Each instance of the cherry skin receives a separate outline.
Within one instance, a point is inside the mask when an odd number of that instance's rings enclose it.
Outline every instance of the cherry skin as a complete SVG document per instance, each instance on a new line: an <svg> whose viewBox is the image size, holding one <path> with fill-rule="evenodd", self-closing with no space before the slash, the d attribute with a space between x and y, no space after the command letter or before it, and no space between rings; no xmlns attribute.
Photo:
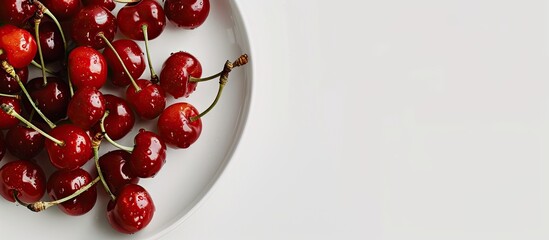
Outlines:
<svg viewBox="0 0 549 240"><path fill-rule="evenodd" d="M70 101L67 111L67 114L72 123L80 127L85 130L90 128L100 121L104 114L106 109L106 102L103 94L96 89L91 87L86 87L78 89L78 90Z"/></svg>
<svg viewBox="0 0 549 240"><path fill-rule="evenodd" d="M69 196L88 184L93 181L91 175L86 171L80 168L71 171L61 170L54 172L50 177L47 183L47 192L52 200L57 200ZM97 198L97 191L96 186L93 186L76 197L70 200L57 205L64 213L73 216L80 216L90 211L95 205Z"/></svg>
<svg viewBox="0 0 549 240"><path fill-rule="evenodd" d="M61 34L54 22L50 21L42 21L39 26L39 38L43 55L44 60L46 63L53 62L63 59L65 53L62 39ZM34 58L36 62L40 61L38 53Z"/></svg>
<svg viewBox="0 0 549 240"><path fill-rule="evenodd" d="M138 79L142 75L146 68L145 63L144 54L138 44L131 40L125 39L120 39L112 42L113 47L115 48L117 53L119 54L128 70L133 78L134 79ZM131 81L127 75L122 65L119 60L115 54L110 48L106 48L103 53L110 70L111 78L113 84L117 86L127 86Z"/></svg>
<svg viewBox="0 0 549 240"><path fill-rule="evenodd" d="M134 139L135 145L130 157L129 165L131 172L135 173L138 177L145 178L153 177L160 171L166 160L166 146L163 140L155 133L141 129Z"/></svg>
<svg viewBox="0 0 549 240"><path fill-rule="evenodd" d="M6 138L11 140L6 142L6 146L10 153L14 156L20 159L31 159L38 155L42 151L44 147L45 138L41 134L35 130L21 125L19 125L10 129L6 134Z"/></svg>
<svg viewBox="0 0 549 240"><path fill-rule="evenodd" d="M25 0L2 0L0 3L0 22L2 22L18 26L23 26L31 18L32 18L37 10L37 7L31 1Z"/></svg>
<svg viewBox="0 0 549 240"><path fill-rule="evenodd" d="M17 93L21 91L21 89L15 78L11 77L6 71L0 70L0 93L8 94L12 94ZM19 69L15 69L16 73L19 77L20 81L24 84L28 81L28 67L24 67Z"/></svg>
<svg viewBox="0 0 549 240"><path fill-rule="evenodd" d="M154 84L150 81L141 79L136 81L137 85L141 88L141 91L136 91L133 85L128 86L126 93L126 98L131 107L135 110L137 115L143 119L151 120L157 117L161 114L165 107L166 103L166 99L165 95L164 90L160 88L157 84Z"/></svg>
<svg viewBox="0 0 549 240"><path fill-rule="evenodd" d="M45 147L48 153L52 165L58 169L71 170L77 169L86 163L93 156L91 139L84 130L74 125L68 124L60 125L51 130L50 135L55 138L63 142L63 144L59 145L48 139L45 142Z"/></svg>
<svg viewBox="0 0 549 240"><path fill-rule="evenodd" d="M0 27L0 48L4 53L0 55L0 60L7 60L8 63L15 68L22 68L26 67L30 64L34 57L37 52L37 46L36 42L30 33L20 28L16 27L12 25L5 25Z"/></svg>
<svg viewBox="0 0 549 240"><path fill-rule="evenodd" d="M154 215L155 209L154 203L149 193L141 186L134 184L126 184L120 191L115 201L111 200L108 204L107 209L107 217L110 224L117 231L128 234L134 233L146 227L151 221Z"/></svg>
<svg viewBox="0 0 549 240"><path fill-rule="evenodd" d="M71 51L68 58L69 73L71 81L76 88L82 88L86 86L93 87L99 89L106 83L108 70L107 65L107 61L101 53L93 48L84 46L80 46Z"/></svg>
<svg viewBox="0 0 549 240"><path fill-rule="evenodd" d="M81 4L80 0L41 0L42 3L61 21L69 20L70 19L76 15L80 9L81 5Z"/></svg>
<svg viewBox="0 0 549 240"><path fill-rule="evenodd" d="M17 193L17 198L23 202L30 203L36 202L40 200L44 194L46 186L46 178L42 169L36 164L30 161L22 160L18 160L5 164L0 170L0 195L10 202L15 202L14 193Z"/></svg>
<svg viewBox="0 0 549 240"><path fill-rule="evenodd" d="M198 27L204 23L208 16L210 11L210 4L209 0L166 0L164 6L165 13L168 19L180 27L187 29L193 29Z"/></svg>
<svg viewBox="0 0 549 240"><path fill-rule="evenodd" d="M187 148L199 138L202 130L202 123L200 118L197 119L191 122L191 118L199 115L198 111L195 107L188 103L176 103L166 108L159 118L157 125L159 134L169 147Z"/></svg>
<svg viewBox="0 0 549 240"><path fill-rule="evenodd" d="M106 108L109 112L109 114L104 121L104 125L106 132L110 138L114 140L118 140L122 138L128 134L132 129L135 123L135 119L134 114L129 105L125 100L114 95L106 94L104 96L106 103ZM101 132L100 125L98 122L93 128L92 134L96 135L94 134Z"/></svg>
<svg viewBox="0 0 549 240"><path fill-rule="evenodd" d="M196 82L189 82L190 77L200 78L202 74L202 67L199 61L192 55L186 52L178 52L171 55L164 63L160 76L160 84L164 90L176 98L184 97L187 98L191 93L195 91L197 84Z"/></svg>
<svg viewBox="0 0 549 240"><path fill-rule="evenodd" d="M6 144L4 139L4 135L0 130L0 161L2 160L6 152Z"/></svg>
<svg viewBox="0 0 549 240"><path fill-rule="evenodd" d="M126 184L136 184L139 182L139 178L130 170L128 163L130 159L131 155L127 152L123 150L115 150L105 154L99 158L99 164L104 178L110 190L113 194L118 195L119 190Z"/></svg>
<svg viewBox="0 0 549 240"><path fill-rule="evenodd" d="M143 0L135 4L126 4L118 13L117 18L120 31L128 38L136 40L145 40L142 27L143 25L147 25L148 40L156 39L163 31L166 25L166 19L164 11L161 5L156 0Z"/></svg>
<svg viewBox="0 0 549 240"><path fill-rule="evenodd" d="M84 6L91 6L95 5L97 6L101 6L109 10L110 11L114 10L116 7L116 5L114 1L112 0L82 0Z"/></svg>
<svg viewBox="0 0 549 240"><path fill-rule="evenodd" d="M3 111L0 111L0 130L2 130L9 129L18 125L19 121L18 119L10 115L9 115ZM6 104L13 107L14 111L20 114L21 112L21 105L19 100L15 98L7 97L0 97L0 105L2 104Z"/></svg>
<svg viewBox="0 0 549 240"><path fill-rule="evenodd" d="M55 122L66 117L67 108L70 98L70 93L68 85L62 80L56 77L47 77L47 83L44 87L42 77L38 77L33 79L26 84L26 87L31 97L35 102L36 106L41 110L48 119ZM24 101L24 106L28 113L34 109L26 98ZM36 118L38 119L43 120L40 118Z"/></svg>
<svg viewBox="0 0 549 240"><path fill-rule="evenodd" d="M110 11L98 5L93 5L82 8L80 11L73 19L71 35L73 39L78 45L89 46L99 50L103 48L107 45L99 35L99 33L103 33L108 40L112 42L117 31L116 19Z"/></svg>

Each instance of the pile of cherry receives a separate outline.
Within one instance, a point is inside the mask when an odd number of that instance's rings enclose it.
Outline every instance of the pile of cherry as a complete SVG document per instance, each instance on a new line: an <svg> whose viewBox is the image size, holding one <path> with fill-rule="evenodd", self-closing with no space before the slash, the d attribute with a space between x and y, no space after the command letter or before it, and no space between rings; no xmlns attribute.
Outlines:
<svg viewBox="0 0 549 240"><path fill-rule="evenodd" d="M175 148L187 148L199 138L202 130L201 118L214 107L218 101L232 69L247 63L248 57L244 54L234 62L226 61L222 71L209 77L201 78L202 68L197 58L186 52L172 53L164 63L159 76L155 72L151 63L148 47L149 41L159 37L167 24L167 19L183 29L193 29L202 25L209 15L210 5L209 0L165 0L163 6L155 0L81 0L0 0L0 87L0 131L0 151L0 161L8 151L16 160L4 164L0 169L0 195L8 201L16 202L37 213L55 205L68 215L83 215L94 207L97 197L96 183L101 182L110 198L107 208L107 219L113 228L124 233L134 233L146 227L154 216L155 206L149 192L138 184L139 178L152 178L160 171L166 160L167 146ZM175 98L187 97L195 91L198 82L206 81L219 78L219 90L210 107L201 113L189 103L181 102L166 107L167 93ZM114 141L124 138L134 126L136 116L142 119L157 121L158 133L143 129L135 136L133 147L122 146ZM57 170L47 179L41 165L45 162L34 160L45 147L50 162ZM108 79L117 87L126 88L124 97L104 94L100 90ZM98 156L101 140L106 140L120 149ZM98 176L94 177L81 167L93 158ZM28 68L31 64L42 70L42 76L29 80ZM150 79L140 79L145 71L145 52L148 60ZM124 3L116 17L110 12L116 8L115 2ZM127 39L114 39L118 28ZM145 41L146 49L144 53L135 41ZM41 201L46 190L51 201Z"/></svg>

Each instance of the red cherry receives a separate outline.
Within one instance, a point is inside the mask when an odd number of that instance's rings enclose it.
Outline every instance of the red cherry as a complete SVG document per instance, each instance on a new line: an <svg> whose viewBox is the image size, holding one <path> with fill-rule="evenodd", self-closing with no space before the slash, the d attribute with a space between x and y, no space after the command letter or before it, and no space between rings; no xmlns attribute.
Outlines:
<svg viewBox="0 0 549 240"><path fill-rule="evenodd" d="M70 80L76 88L82 88L86 86L93 87L99 89L104 85L107 79L107 62L103 55L98 51L90 47L82 46L76 48L69 53L68 61Z"/></svg>
<svg viewBox="0 0 549 240"><path fill-rule="evenodd" d="M71 35L74 41L79 45L83 45L90 46L96 49L103 49L106 45L105 41L98 35L101 33L110 41L114 39L117 29L116 20L113 14L109 10L97 5L93 5L82 8L78 14L73 19Z"/></svg>
<svg viewBox="0 0 549 240"><path fill-rule="evenodd" d="M168 19L180 27L187 29L193 29L198 27L204 23L207 18L209 14L210 8L210 4L209 0L166 0L164 6L165 13Z"/></svg>
<svg viewBox="0 0 549 240"><path fill-rule="evenodd" d="M115 9L116 5L113 0L82 0L84 6L92 6L94 5L101 6L111 11Z"/></svg>
<svg viewBox="0 0 549 240"><path fill-rule="evenodd" d="M163 140L155 133L141 129L135 137L135 145L131 154L131 158L129 162L130 170L138 176L138 177L145 178L153 177L160 171L166 160L166 146Z"/></svg>
<svg viewBox="0 0 549 240"><path fill-rule="evenodd" d="M87 171L80 168L71 171L60 170L53 173L50 177L47 184L47 190L48 194L52 200L57 200L71 195L94 180ZM70 200L57 205L62 211L69 215L76 216L82 215L90 211L95 205L97 198L97 191L95 186L93 186L76 197Z"/></svg>
<svg viewBox="0 0 549 240"><path fill-rule="evenodd" d="M91 87L86 87L78 89L78 90L70 101L67 111L67 114L72 123L86 130L90 128L94 125L100 121L104 114L106 109L106 102L103 96L103 94L96 89Z"/></svg>
<svg viewBox="0 0 549 240"><path fill-rule="evenodd" d="M39 38L43 55L44 60L47 64L47 62L52 62L60 60L64 57L65 52L64 49L64 45L62 39L61 34L54 22L50 21L42 21L39 26ZM38 62L40 61L38 53L34 59Z"/></svg>
<svg viewBox="0 0 549 240"><path fill-rule="evenodd" d="M164 91L158 85L146 80L141 79L136 81L137 85L142 89L138 92L132 84L127 89L126 94L126 98L131 107L136 111L137 115L144 119L153 119L157 117L161 114L164 109L166 104L166 100Z"/></svg>
<svg viewBox="0 0 549 240"><path fill-rule="evenodd" d="M7 60L8 63L15 68L22 68L26 67L30 64L34 57L37 51L37 45L34 39L30 33L20 28L16 27L12 25L5 25L0 27L0 48L4 53L0 55L0 60Z"/></svg>
<svg viewBox="0 0 549 240"><path fill-rule="evenodd" d="M118 13L117 18L119 27L121 32L130 39L139 40L145 40L142 27L143 25L147 25L148 40L152 40L159 36L163 31L166 25L166 19L164 11L159 3L153 0L143 0L137 3L126 4Z"/></svg>
<svg viewBox="0 0 549 240"><path fill-rule="evenodd" d="M3 111L0 111L0 130L3 129L9 129L18 125L19 121L18 119L10 115L9 115ZM18 99L9 97L0 97L0 105L2 104L6 104L13 107L15 112L20 113L21 113L21 107L20 102Z"/></svg>
<svg viewBox="0 0 549 240"><path fill-rule="evenodd" d="M51 130L50 135L54 138L61 141L64 144L58 144L48 139L45 142L45 147L48 153L52 165L58 169L73 170L82 166L93 156L91 139L84 130L74 125L68 124L60 125Z"/></svg>
<svg viewBox="0 0 549 240"><path fill-rule="evenodd" d="M4 135L0 130L0 160L2 160L6 152L6 144L4 139Z"/></svg>
<svg viewBox="0 0 549 240"><path fill-rule="evenodd" d="M159 133L163 140L171 147L187 148L199 138L202 130L202 123L200 117L194 121L189 120L199 115L198 111L195 107L188 103L175 103L165 109L158 119L158 124L157 124Z"/></svg>
<svg viewBox="0 0 549 240"><path fill-rule="evenodd" d="M0 93L11 94L17 93L21 91L21 89L16 80L7 73L6 71L0 70ZM24 84L27 82L28 78L28 67L24 67L19 69L15 69L16 73L19 77L21 82Z"/></svg>
<svg viewBox="0 0 549 240"><path fill-rule="evenodd" d="M18 26L22 26L32 17L33 17L37 9L36 5L33 4L32 1L24 0L0 0L0 22L11 24Z"/></svg>
<svg viewBox="0 0 549 240"><path fill-rule="evenodd" d="M6 138L11 140L6 142L6 146L10 153L14 156L20 159L32 159L41 152L44 147L45 138L39 133L34 129L19 125L10 129L6 134Z"/></svg>
<svg viewBox="0 0 549 240"><path fill-rule="evenodd" d="M6 163L0 170L0 195L10 202L15 202L14 193L17 193L17 198L23 202L32 203L40 200L44 194L46 185L46 178L42 169L36 164L29 161L21 160Z"/></svg>
<svg viewBox="0 0 549 240"><path fill-rule="evenodd" d="M127 152L123 150L116 150L107 153L99 158L99 166L111 192L116 195L123 186L127 184L136 184L139 182L139 178L130 170L128 163L130 159L131 155Z"/></svg>
<svg viewBox="0 0 549 240"><path fill-rule="evenodd" d="M131 75L134 79L138 79L142 75L145 70L146 66L145 65L144 54L138 44L131 40L123 39L112 42L112 44L122 59L124 63ZM122 65L119 60L115 54L110 48L106 48L103 53L110 70L111 78L113 84L117 86L127 86L131 81L127 75Z"/></svg>
<svg viewBox="0 0 549 240"><path fill-rule="evenodd" d="M113 95L108 94L104 96L106 103L106 108L109 112L109 115L105 118L104 123L105 128L106 132L110 138L114 140L118 140L122 138L128 134L132 129L135 123L135 119L134 114L127 102L123 99ZM92 132L95 136L95 133L101 132L99 122L94 127Z"/></svg>
<svg viewBox="0 0 549 240"><path fill-rule="evenodd" d="M120 191L115 201L110 201L107 207L107 217L110 224L114 229L120 232L130 234L137 232L147 226L151 221L154 215L155 209L154 203L149 193L141 186L133 184L126 184Z"/></svg>
<svg viewBox="0 0 549 240"><path fill-rule="evenodd" d="M80 9L81 5L81 4L80 0L41 0L42 3L61 21L69 20L70 19L76 15Z"/></svg>
<svg viewBox="0 0 549 240"><path fill-rule="evenodd" d="M202 74L202 68L200 62L192 55L186 52L178 52L171 55L164 63L160 76L160 84L164 90L176 98L184 97L187 98L191 93L195 91L197 84L196 82L189 82L190 77L196 78L200 78Z"/></svg>
<svg viewBox="0 0 549 240"><path fill-rule="evenodd" d="M47 83L44 87L42 76L29 81L26 85L27 90L39 109L45 114L48 119L55 122L66 117L66 113L70 98L70 93L68 85L62 80L56 77L47 77ZM31 112L34 109L26 98L23 102L27 112ZM41 118L36 118L41 120Z"/></svg>

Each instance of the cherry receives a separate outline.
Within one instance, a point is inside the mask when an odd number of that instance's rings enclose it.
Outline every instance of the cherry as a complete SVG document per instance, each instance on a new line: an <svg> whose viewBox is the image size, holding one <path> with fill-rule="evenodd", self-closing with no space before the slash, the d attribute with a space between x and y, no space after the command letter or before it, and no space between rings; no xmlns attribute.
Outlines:
<svg viewBox="0 0 549 240"><path fill-rule="evenodd" d="M17 82L15 78L11 77L6 71L0 70L0 93L11 94L17 93L21 91L21 89ZM19 69L15 69L16 73L23 84L27 83L28 77L28 67L24 67Z"/></svg>
<svg viewBox="0 0 549 240"><path fill-rule="evenodd" d="M121 58L133 78L136 79L140 77L145 70L145 65L144 54L138 44L131 40L121 39L116 41L112 42L114 48ZM112 83L117 86L126 86L131 83L130 79L127 75L125 70L115 53L110 48L106 48L103 53L110 70Z"/></svg>
<svg viewBox="0 0 549 240"><path fill-rule="evenodd" d="M18 125L19 121L18 119L5 113L5 112L0 111L0 129L9 129ZM20 102L17 98L0 96L0 104L5 104L11 106L14 110L15 112L20 113L21 113L21 107Z"/></svg>
<svg viewBox="0 0 549 240"><path fill-rule="evenodd" d="M93 48L84 46L80 46L72 50L68 57L69 75L71 81L76 88L82 88L86 86L93 87L99 89L104 85L107 79L107 61L101 53Z"/></svg>
<svg viewBox="0 0 549 240"><path fill-rule="evenodd" d="M44 86L42 77L32 79L32 80L27 83L26 87L31 97L36 105L48 119L55 122L66 117L67 113L67 108L70 98L69 86L62 80L56 77L47 77L47 82ZM29 113L33 108L28 100L24 100L24 106Z"/></svg>
<svg viewBox="0 0 549 240"><path fill-rule="evenodd" d="M116 20L113 14L109 10L97 5L93 5L82 8L80 11L73 19L71 35L74 41L79 45L83 45L90 46L96 49L101 49L106 46L106 42L100 37L99 33L102 33L110 42L114 39L117 29Z"/></svg>
<svg viewBox="0 0 549 240"><path fill-rule="evenodd" d="M138 116L144 119L153 119L157 117L161 114L164 109L166 104L166 100L164 90L160 88L161 87L155 84L150 81L140 79L135 82L139 88L139 90L130 85L127 89L126 94L126 98L131 107L135 110Z"/></svg>
<svg viewBox="0 0 549 240"><path fill-rule="evenodd" d="M16 200L26 202L35 202L41 199L44 194L46 185L46 178L42 169L37 164L30 162L32 161L18 160L5 164L0 170L0 195L10 202L15 202ZM16 194L17 199L13 198Z"/></svg>
<svg viewBox="0 0 549 240"><path fill-rule="evenodd" d="M106 102L103 94L96 89L91 87L83 87L78 90L70 101L67 111L67 114L72 123L86 130L90 128L97 123L98 123L104 114L106 109Z"/></svg>
<svg viewBox="0 0 549 240"><path fill-rule="evenodd" d="M141 129L134 139L135 145L132 151L129 163L130 170L139 177L144 178L148 178L153 177L160 171L166 160L166 146L163 140L155 133Z"/></svg>
<svg viewBox="0 0 549 240"><path fill-rule="evenodd" d="M92 157L92 145L91 140L84 130L74 125L68 124L61 125L51 130L50 135L53 138L58 140L58 142L49 139L45 141L45 146L53 166L59 169L73 170L82 166Z"/></svg>
<svg viewBox="0 0 549 240"><path fill-rule="evenodd" d="M58 200L69 196L93 181L91 175L86 171L80 168L71 171L65 170L60 170L53 173L50 177L47 184L47 190L48 194L52 200ZM95 186L93 186L75 197L58 205L59 208L68 215L77 216L82 215L90 211L95 205L97 198L97 190Z"/></svg>
<svg viewBox="0 0 549 240"><path fill-rule="evenodd" d="M59 20L63 21L68 20L75 16L78 12L80 10L81 4L80 0L41 0L44 5L50 10L52 14L56 16Z"/></svg>
<svg viewBox="0 0 549 240"><path fill-rule="evenodd" d="M193 29L198 27L204 23L207 18L209 14L210 8L210 4L209 0L166 0L164 6L165 13L168 19L180 27L187 29Z"/></svg>
<svg viewBox="0 0 549 240"><path fill-rule="evenodd" d="M117 18L120 31L127 37L134 40L145 40L144 32L142 26L147 25L148 40L152 40L158 37L163 31L166 25L166 19L164 11L159 3L153 0L143 0L139 2L127 4L118 12Z"/></svg>
<svg viewBox="0 0 549 240"><path fill-rule="evenodd" d="M0 130L0 161L2 160L6 152L6 144L4 139L4 135Z"/></svg>
<svg viewBox="0 0 549 240"><path fill-rule="evenodd" d="M134 184L127 184L120 190L116 200L112 200L108 203L107 210L107 217L110 224L114 229L122 233L131 234L139 231L147 226L153 218L155 210L155 205L149 193L141 186Z"/></svg>
<svg viewBox="0 0 549 240"><path fill-rule="evenodd" d="M116 5L114 1L112 0L82 0L84 6L92 6L94 5L101 6L111 11L115 9Z"/></svg>
<svg viewBox="0 0 549 240"><path fill-rule="evenodd" d="M165 109L158 119L158 131L163 140L171 147L187 148L199 138L202 130L202 122L200 118L196 119L195 121L191 121L191 118L196 117L200 114L195 107L188 103L175 103Z"/></svg>
<svg viewBox="0 0 549 240"><path fill-rule="evenodd" d="M128 134L132 129L135 123L135 119L134 114L127 102L123 99L113 95L107 94L104 96L106 103L106 110L109 111L109 115L105 118L104 122L105 132L114 140L118 140L122 138ZM94 133L102 132L100 128L100 124L96 124L93 129Z"/></svg>
<svg viewBox="0 0 549 240"><path fill-rule="evenodd" d="M65 53L63 40L60 32L55 23L50 21L42 21L39 26L39 38L44 60L46 62L52 62L60 60L63 58ZM39 57L37 53L34 59L39 62Z"/></svg>
<svg viewBox="0 0 549 240"><path fill-rule="evenodd" d="M112 193L117 194L122 187L127 184L136 184L139 182L139 178L130 170L128 163L131 157L130 153L123 150L115 150L105 154L99 158L99 164L104 178L107 183L109 188Z"/></svg>
<svg viewBox="0 0 549 240"><path fill-rule="evenodd" d="M35 129L19 125L12 128L6 133L6 138L10 140L6 142L6 146L10 153L14 156L20 159L31 159L38 155L44 147L45 138L39 133Z"/></svg>
<svg viewBox="0 0 549 240"><path fill-rule="evenodd" d="M29 65L33 59L36 54L37 50L37 46L36 42L30 33L20 28L16 27L12 25L5 25L0 27L0 60L6 60L8 64L15 68L23 68ZM6 66L2 66L5 70L6 70Z"/></svg>
<svg viewBox="0 0 549 240"><path fill-rule="evenodd" d="M29 19L33 17L37 9L36 5L31 2L33 1L23 0L2 0L0 3L0 22L11 24L18 26L23 26Z"/></svg>
<svg viewBox="0 0 549 240"><path fill-rule="evenodd" d="M191 82L190 79L193 78L197 79L201 77L202 73L202 67L199 61L192 55L186 52L178 52L171 55L164 63L160 76L161 80L160 84L165 91L176 98L184 97L187 98L191 93L195 91L197 84L196 82Z"/></svg>

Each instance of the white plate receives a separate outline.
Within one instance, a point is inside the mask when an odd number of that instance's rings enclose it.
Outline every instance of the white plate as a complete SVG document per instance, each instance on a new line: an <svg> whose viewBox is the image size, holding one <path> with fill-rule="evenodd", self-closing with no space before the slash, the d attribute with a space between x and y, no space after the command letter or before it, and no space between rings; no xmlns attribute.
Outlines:
<svg viewBox="0 0 549 240"><path fill-rule="evenodd" d="M20 239L43 236L60 240L65 239L157 239L183 222L211 189L227 165L237 145L248 115L252 85L252 62L244 67L232 71L228 84L216 108L203 118L203 132L197 142L188 149L177 150L169 149L167 161L162 170L154 179L141 179L140 184L150 192L157 207L153 220L147 228L133 235L126 235L117 232L110 227L106 218L107 197L98 184L100 196L96 205L88 214L80 217L67 216L55 207L41 213L34 213L6 201L0 201L0 234ZM170 53L182 50L195 55L203 66L203 76L208 76L221 70L226 60L233 60L243 53L251 54L246 30L236 3L231 0L211 0L211 12L206 22L200 27L191 31L177 28L170 22L160 37L150 42L151 52L155 69L159 74L163 63ZM168 96L168 104L181 101L191 102L200 111L206 109L214 98L219 84L215 81L200 83L196 91L190 98L175 100ZM133 137L141 126L156 132L156 120L148 122L138 121L133 132L119 142L129 146L133 146ZM49 165L46 154L42 153L37 159L44 166ZM104 142L100 151L104 153L115 148ZM149 78L148 67L141 78ZM111 88L107 87L101 91L111 92ZM92 161L90 161L86 167L91 170ZM138 42L144 51L144 42ZM9 156L0 163L10 161ZM120 88L117 95L123 96ZM53 171L46 166L46 172ZM122 5L118 4L116 12ZM38 76L36 71L33 76Z"/></svg>

